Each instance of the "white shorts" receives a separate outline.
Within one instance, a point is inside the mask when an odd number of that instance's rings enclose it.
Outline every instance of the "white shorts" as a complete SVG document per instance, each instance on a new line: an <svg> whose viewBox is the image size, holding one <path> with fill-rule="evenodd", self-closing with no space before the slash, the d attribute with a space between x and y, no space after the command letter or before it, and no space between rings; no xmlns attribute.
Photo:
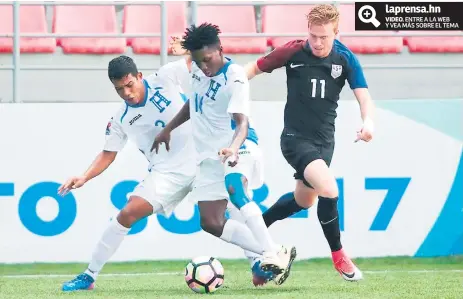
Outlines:
<svg viewBox="0 0 463 299"><path fill-rule="evenodd" d="M237 165L233 167L228 166L228 160L223 164L221 160L211 159L203 160L199 165L198 173L193 184L193 188L190 199L195 202L202 201L213 201L225 199L229 200L229 195L225 186L225 176L230 173L239 173L245 176L248 181L248 189L257 189L261 187L264 182L262 155L260 148L252 141L246 140L243 148L240 149L238 155L239 157Z"/></svg>
<svg viewBox="0 0 463 299"><path fill-rule="evenodd" d="M162 206L162 210L152 211L156 214L162 214L168 217L170 216L176 207L188 194L192 190L192 186L195 176L177 173L163 173L152 170L145 178L144 180L137 185L133 192L128 195L128 197L133 196L138 196L149 202L154 208L157 207Z"/></svg>

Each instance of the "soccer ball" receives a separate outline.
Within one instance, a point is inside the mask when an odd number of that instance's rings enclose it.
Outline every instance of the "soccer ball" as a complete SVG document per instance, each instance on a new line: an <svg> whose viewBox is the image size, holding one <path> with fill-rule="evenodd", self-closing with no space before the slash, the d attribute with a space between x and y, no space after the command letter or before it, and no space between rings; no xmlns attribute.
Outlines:
<svg viewBox="0 0 463 299"><path fill-rule="evenodd" d="M197 257L190 261L186 267L185 272L185 280L190 289L197 293L210 293L214 292L223 285L224 279L224 269L222 265L219 260L213 257L205 256L200 256L202 257Z"/></svg>

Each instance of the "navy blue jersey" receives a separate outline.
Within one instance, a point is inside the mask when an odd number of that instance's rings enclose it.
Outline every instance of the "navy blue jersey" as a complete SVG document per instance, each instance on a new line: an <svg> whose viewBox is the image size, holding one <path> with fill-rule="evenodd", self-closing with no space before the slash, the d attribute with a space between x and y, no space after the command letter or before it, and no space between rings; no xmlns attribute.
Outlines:
<svg viewBox="0 0 463 299"><path fill-rule="evenodd" d="M337 40L334 41L333 49L327 57L319 58L312 54L308 41L302 40L293 40L277 48L257 61L257 66L261 71L269 73L278 68L285 66L287 77L287 100L284 119L285 130L288 134L297 135L303 138L319 140L329 142L334 140L336 112L339 95L347 80L351 89L362 88L367 88L367 84L361 67L356 57L347 47Z"/></svg>

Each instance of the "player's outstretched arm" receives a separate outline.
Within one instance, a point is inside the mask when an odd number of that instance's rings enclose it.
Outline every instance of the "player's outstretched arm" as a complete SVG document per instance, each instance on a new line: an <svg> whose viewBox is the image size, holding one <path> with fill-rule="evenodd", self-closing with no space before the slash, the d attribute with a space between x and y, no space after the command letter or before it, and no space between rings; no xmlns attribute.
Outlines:
<svg viewBox="0 0 463 299"><path fill-rule="evenodd" d="M258 59L257 61L251 62L244 66L245 71L249 81L256 76L263 73L263 72L270 73L274 70L286 65L291 56L302 48L302 41L297 40L293 40L281 46L276 48L268 54Z"/></svg>
<svg viewBox="0 0 463 299"><path fill-rule="evenodd" d="M236 153L245 141L248 135L249 121L247 116L243 114L239 113L233 113L233 120L235 121L236 125L235 132L232 143L231 142L230 148L236 151Z"/></svg>
<svg viewBox="0 0 463 299"><path fill-rule="evenodd" d="M259 68L256 60L245 65L244 68L246 72L248 80L250 80L256 76L263 73Z"/></svg>
<svg viewBox="0 0 463 299"><path fill-rule="evenodd" d="M222 162L225 162L229 157L233 157L229 162L229 166L233 167L237 164L238 160L238 152L240 148L245 141L248 135L249 121L247 116L243 114L239 113L233 113L233 119L236 124L235 132L231 143L229 147L221 150L219 154L222 156Z"/></svg>
<svg viewBox="0 0 463 299"><path fill-rule="evenodd" d="M374 127L373 119L374 109L374 105L369 92L367 88L357 88L353 90L354 94L358 102L360 107L361 117L363 121L363 126L361 130L357 134L357 138L355 142L362 140L368 142L372 139L373 135Z"/></svg>
<svg viewBox="0 0 463 299"><path fill-rule="evenodd" d="M155 150L157 155L159 149L159 145L164 142L168 152L170 149L169 143L170 141L170 133L175 129L190 119L190 115L189 100L187 100L183 106L170 122L168 122L164 129L156 136L152 146L151 151Z"/></svg>
<svg viewBox="0 0 463 299"><path fill-rule="evenodd" d="M170 132L172 131L190 119L190 108L189 101L188 99L180 110L175 116L166 126L163 130L169 131Z"/></svg>
<svg viewBox="0 0 463 299"><path fill-rule="evenodd" d="M363 124L362 129L357 132L357 137L355 142L362 140L368 142L372 139L373 135L374 126L373 121L374 106L372 101L371 96L368 90L368 85L361 65L355 54L349 51L344 52L347 63L347 80L360 106L362 121L363 119Z"/></svg>
<svg viewBox="0 0 463 299"><path fill-rule="evenodd" d="M112 164L116 157L117 152L106 151L102 151L95 159L87 170L84 174L80 176L72 177L66 181L67 182L60 186L57 193L63 196L73 189L80 188L88 181L99 175L103 172Z"/></svg>
<svg viewBox="0 0 463 299"><path fill-rule="evenodd" d="M192 59L190 55L190 52L183 48L181 44L183 40L184 39L180 36L171 36L171 41L170 39L169 46L171 51L173 55L178 56L184 56L188 70L191 72L191 69Z"/></svg>

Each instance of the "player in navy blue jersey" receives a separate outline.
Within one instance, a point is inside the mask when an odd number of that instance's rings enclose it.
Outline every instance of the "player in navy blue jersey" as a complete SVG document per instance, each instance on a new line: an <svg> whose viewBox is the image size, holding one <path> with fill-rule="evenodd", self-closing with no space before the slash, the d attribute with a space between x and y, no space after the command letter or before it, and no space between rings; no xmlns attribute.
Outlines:
<svg viewBox="0 0 463 299"><path fill-rule="evenodd" d="M249 79L261 73L269 73L278 68L285 67L287 76L287 101L284 113L284 127L281 137L281 150L286 160L295 170L296 188L292 197L282 198L264 214L264 220L268 226L274 222L288 217L303 209L311 207L319 197L317 214L326 238L331 249L334 266L345 280L354 281L362 279L362 273L345 253L341 244L337 204L338 198L338 187L334 176L329 167L332 159L335 144L334 139L336 112L339 95L347 80L360 105L363 126L357 133L357 141L362 140L368 142L372 139L373 129L372 113L373 106L361 65L354 54L344 45L335 38L338 32L339 12L334 5L323 4L314 7L308 15L309 37L305 40L293 40L275 49L269 54L246 66L247 74Z"/></svg>

